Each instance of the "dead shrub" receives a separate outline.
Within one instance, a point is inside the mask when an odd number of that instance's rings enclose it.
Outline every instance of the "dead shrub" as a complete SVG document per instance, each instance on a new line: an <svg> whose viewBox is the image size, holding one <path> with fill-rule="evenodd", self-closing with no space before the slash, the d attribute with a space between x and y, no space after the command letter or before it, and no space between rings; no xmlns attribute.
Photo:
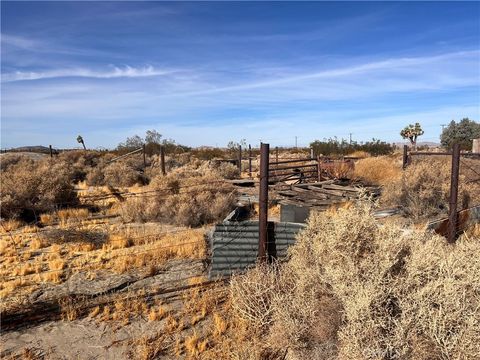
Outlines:
<svg viewBox="0 0 480 360"><path fill-rule="evenodd" d="M374 157L361 159L355 163L354 172L354 178L365 182L369 184L378 185L385 185L393 181L397 181L401 177L402 171L401 164L393 158L386 156L382 156L380 157Z"/></svg>
<svg viewBox="0 0 480 360"><path fill-rule="evenodd" d="M227 183L222 182L220 178L210 175L202 175L200 171L188 170L183 170L170 173L164 177L155 177L149 187L149 191L154 189L154 193L130 198L119 206L119 212L125 221L139 221L144 222L154 220L175 224L189 226L199 226L217 221L228 214L234 207L236 200L233 186Z"/></svg>
<svg viewBox="0 0 480 360"><path fill-rule="evenodd" d="M104 168L100 166L96 166L96 167L90 169L87 174L86 177L86 184L89 186L101 186L105 185L105 183Z"/></svg>
<svg viewBox="0 0 480 360"><path fill-rule="evenodd" d="M260 267L232 281L231 289L234 312L249 321L250 327L266 336L268 350L273 353L288 347L288 359L340 358L345 359L410 358L415 359L470 359L480 352L480 346L477 340L480 333L480 290L480 262L472 260L471 254L480 252L480 242L468 236L461 237L455 245L449 245L444 238L430 233L401 229L393 225L379 225L374 220L372 206L367 202L352 207L312 215L305 230L297 237L297 242L290 250L290 260L275 273Z"/></svg>
<svg viewBox="0 0 480 360"><path fill-rule="evenodd" d="M140 172L131 166L124 162L115 162L106 166L104 170L104 177L105 185L108 185L116 187L127 187L132 186L136 184L141 184L145 183L145 179Z"/></svg>
<svg viewBox="0 0 480 360"><path fill-rule="evenodd" d="M416 220L424 218L429 218L441 215L445 216L447 212L449 201L450 181L451 165L449 159L427 159L417 161L406 168L402 175L395 180L386 184L382 193L382 202L387 205L399 205L403 207L404 213ZM468 182L462 168L459 179L459 200L461 208L466 208L472 205L480 203L480 182Z"/></svg>
<svg viewBox="0 0 480 360"><path fill-rule="evenodd" d="M371 154L365 151L359 150L357 150L347 155L350 157L358 158L362 159L367 158L371 156Z"/></svg>
<svg viewBox="0 0 480 360"><path fill-rule="evenodd" d="M22 217L28 220L35 218L37 214L54 210L58 206L64 204L73 205L78 202L74 189L71 183L71 170L61 164L57 163L52 164L47 160L34 162L34 161L23 159L13 165L9 166L7 170L1 172L2 191L0 196L1 200L1 209L2 217L9 218Z"/></svg>
<svg viewBox="0 0 480 360"><path fill-rule="evenodd" d="M1 155L0 158L0 169L2 172L7 171L10 166L15 165L19 162L23 160L24 161L28 161L29 159L25 156L20 154L10 153L6 153L8 154ZM34 160L30 160L31 163Z"/></svg>
<svg viewBox="0 0 480 360"><path fill-rule="evenodd" d="M219 165L213 165L212 167L212 171L217 175L222 178L229 179L234 179L239 177L240 173L238 167L231 163L221 162L217 164Z"/></svg>
<svg viewBox="0 0 480 360"><path fill-rule="evenodd" d="M352 177L353 170L354 166L353 162L334 161L332 162L322 163L321 168L322 172L326 174L328 178L341 179L347 179Z"/></svg>

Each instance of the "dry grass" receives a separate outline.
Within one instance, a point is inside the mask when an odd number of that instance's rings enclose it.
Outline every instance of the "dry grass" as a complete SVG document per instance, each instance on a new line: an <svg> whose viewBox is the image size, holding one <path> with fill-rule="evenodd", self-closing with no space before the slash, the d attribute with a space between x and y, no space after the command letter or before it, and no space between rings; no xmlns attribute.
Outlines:
<svg viewBox="0 0 480 360"><path fill-rule="evenodd" d="M354 151L353 153L347 155L350 157L361 158L359 159L369 158L371 156L368 152L359 150L358 151Z"/></svg>
<svg viewBox="0 0 480 360"><path fill-rule="evenodd" d="M385 156L375 157L361 159L355 163L354 173L353 177L358 180L360 180L370 184L383 186L396 181L402 176L402 165L398 161L391 157Z"/></svg>
<svg viewBox="0 0 480 360"><path fill-rule="evenodd" d="M261 349L261 353L248 358L261 358L267 353L282 357L287 347L289 359L377 359L381 358L442 359L474 359L479 352L480 316L480 262L472 260L471 254L480 252L479 240L464 235L454 246L446 244L445 239L435 235L414 231L405 231L393 225L380 226L374 221L371 204L366 203L353 207L311 216L307 228L299 237L290 252L291 258L286 265L271 267L259 267L232 281L231 290L233 314L247 322L251 335L246 342ZM243 353L244 346L237 344L232 349L238 354ZM258 337L266 340L261 343L255 343Z"/></svg>
<svg viewBox="0 0 480 360"><path fill-rule="evenodd" d="M44 212L51 211L58 205L66 203L70 204L74 204L77 200L71 181L72 179L72 172L71 168L62 163L56 163L52 164L47 160L41 160L35 161L25 158L12 165L6 170L1 172L0 176L2 185L1 200L1 209L2 217L9 218L17 218L21 217L30 219L37 214Z"/></svg>
<svg viewBox="0 0 480 360"><path fill-rule="evenodd" d="M19 220L11 219L9 220L2 220L0 223L0 233L6 233L19 229L23 226L25 225L25 223Z"/></svg>
<svg viewBox="0 0 480 360"><path fill-rule="evenodd" d="M401 176L385 184L382 196L382 202L387 205L401 205L405 214L415 220L430 218L437 216L446 216L449 204L450 178L451 168L450 159L436 159L428 158L428 159L416 161L405 170ZM467 168L461 165L461 170L459 180L459 208L463 209L480 203L480 181L471 181L479 178ZM471 164L477 167L478 173L480 173L480 161Z"/></svg>
<svg viewBox="0 0 480 360"><path fill-rule="evenodd" d="M57 212L57 216L62 226L65 226L69 224L74 224L88 218L90 214L88 210L88 209L81 208L75 209L77 208L71 208L69 209L60 210Z"/></svg>
<svg viewBox="0 0 480 360"><path fill-rule="evenodd" d="M136 221L146 222L152 220L187 226L198 226L218 221L228 214L234 207L236 200L233 186L227 183L223 183L217 175L205 175L197 170L182 169L171 173L164 177L156 177L147 189L156 191L156 193L130 198L125 202L118 205L118 212L125 222Z"/></svg>
<svg viewBox="0 0 480 360"><path fill-rule="evenodd" d="M337 179L348 179L352 177L353 170L354 166L353 162L334 161L332 162L322 163L321 168L323 173L326 173L327 177Z"/></svg>

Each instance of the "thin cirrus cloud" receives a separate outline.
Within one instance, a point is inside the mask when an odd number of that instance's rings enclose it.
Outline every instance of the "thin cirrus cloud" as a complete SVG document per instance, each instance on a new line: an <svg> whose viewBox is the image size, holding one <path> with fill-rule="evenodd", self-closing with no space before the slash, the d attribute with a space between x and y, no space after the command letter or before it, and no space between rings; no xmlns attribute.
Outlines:
<svg viewBox="0 0 480 360"><path fill-rule="evenodd" d="M119 78L134 78L159 76L172 73L174 71L154 68L153 66L133 67L127 65L123 67L114 66L107 70L93 70L85 68L59 69L40 72L27 72L19 71L11 73L2 74L2 82L9 82L35 80L76 77L104 79Z"/></svg>

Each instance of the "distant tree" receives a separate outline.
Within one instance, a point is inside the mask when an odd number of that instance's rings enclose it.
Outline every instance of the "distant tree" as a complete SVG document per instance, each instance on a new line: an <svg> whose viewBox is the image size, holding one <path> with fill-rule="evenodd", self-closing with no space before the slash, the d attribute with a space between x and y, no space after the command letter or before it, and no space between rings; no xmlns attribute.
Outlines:
<svg viewBox="0 0 480 360"><path fill-rule="evenodd" d="M401 137L405 139L409 139L414 149L415 150L416 150L417 138L422 135L424 134L424 132L421 127L421 126L418 122L414 125L410 124L403 129L400 133Z"/></svg>
<svg viewBox="0 0 480 360"><path fill-rule="evenodd" d="M235 158L238 156L238 151L240 146L242 146L243 149L245 149L247 145L245 139L241 139L239 142L231 141L227 144L227 147L229 155Z"/></svg>
<svg viewBox="0 0 480 360"><path fill-rule="evenodd" d="M77 138L77 142L82 144L84 149L85 151L86 149L86 147L82 136L80 135L78 135Z"/></svg>
<svg viewBox="0 0 480 360"><path fill-rule="evenodd" d="M325 139L322 141L316 140L310 144L310 148L314 150L314 154L327 156L334 155L347 155L357 151L364 151L369 153L374 156L391 154L394 150L394 147L388 143L377 139L373 139L364 143L353 142L351 143L344 139L339 140L335 137L333 138Z"/></svg>
<svg viewBox="0 0 480 360"><path fill-rule="evenodd" d="M160 152L160 147L164 146L166 153L172 154L173 153L181 153L190 149L188 147L176 144L174 140L170 139L162 139L162 135L156 130L152 129L146 131L144 138L140 137L139 135L135 135L126 139L126 141L119 143L116 150L121 153L126 153L141 148L145 145L145 150L148 155L159 154Z"/></svg>
<svg viewBox="0 0 480 360"><path fill-rule="evenodd" d="M153 129L154 130L147 130L145 136L145 143L148 144L160 144L162 136L159 132Z"/></svg>
<svg viewBox="0 0 480 360"><path fill-rule="evenodd" d="M142 147L144 145L144 141L140 136L136 135L129 137L124 141L126 142L121 142L117 147L118 150L128 151L132 151Z"/></svg>
<svg viewBox="0 0 480 360"><path fill-rule="evenodd" d="M446 148L450 149L454 143L459 143L462 150L471 150L472 148L473 139L480 138L480 123L474 121L467 118L464 118L457 123L453 119L447 127L443 129L441 136L441 145Z"/></svg>

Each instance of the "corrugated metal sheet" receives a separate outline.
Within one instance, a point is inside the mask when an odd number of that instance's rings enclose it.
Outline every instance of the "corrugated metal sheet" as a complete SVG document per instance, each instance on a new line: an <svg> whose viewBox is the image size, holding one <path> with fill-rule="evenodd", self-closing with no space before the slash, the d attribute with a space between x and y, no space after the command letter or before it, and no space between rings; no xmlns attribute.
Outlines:
<svg viewBox="0 0 480 360"><path fill-rule="evenodd" d="M228 276L237 271L242 271L255 264L257 256L258 247L259 229L258 221L244 221L242 222L226 222L217 225L210 235L210 241L212 257L211 256L210 279L221 277ZM287 253L287 248L295 242L296 234L305 227L305 224L280 222L273 224L273 233L275 241L277 258L281 259L285 257Z"/></svg>

